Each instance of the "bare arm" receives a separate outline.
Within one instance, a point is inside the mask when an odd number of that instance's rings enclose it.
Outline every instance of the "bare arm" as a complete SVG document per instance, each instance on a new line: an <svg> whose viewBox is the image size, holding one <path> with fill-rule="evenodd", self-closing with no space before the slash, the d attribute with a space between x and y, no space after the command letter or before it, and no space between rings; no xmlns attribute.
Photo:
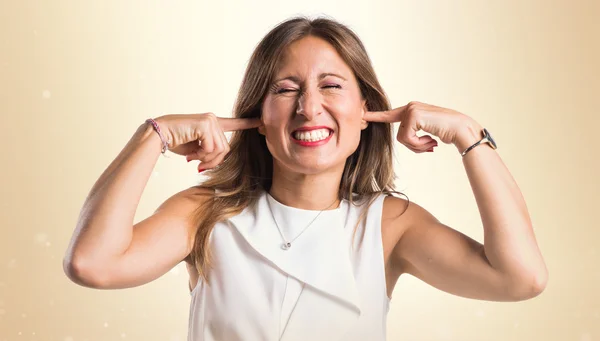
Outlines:
<svg viewBox="0 0 600 341"><path fill-rule="evenodd" d="M531 221L522 195L515 181L497 153L486 144L477 147L464 156L463 162L479 208L484 230L484 245L458 231L440 222L429 212L417 204L410 203L404 218L397 219L395 227L406 226L402 236L396 246L392 259L393 264L397 271L411 274L437 288L456 295L477 299L499 301L515 301L528 299L539 295L545 288L548 278L548 272L536 241ZM466 132L457 143L456 147L461 152L480 139L478 135L482 128L474 122L472 128ZM405 208L404 200L392 198L389 203L399 211Z"/></svg>
<svg viewBox="0 0 600 341"><path fill-rule="evenodd" d="M214 195L206 188L193 187L175 194L161 205L153 215L134 225L133 221L139 201L160 153L162 145L160 138L149 124L143 123L117 157L102 174L92 188L82 208L74 234L63 261L64 270L68 277L80 285L98 288L124 288L140 285L157 278L187 257L191 252L197 227L191 214L203 202ZM169 142L169 150L186 158L200 160L203 168L209 169L221 163L230 150L224 131L228 131L257 128L263 124L260 118L221 118L212 113L164 115L155 119Z"/></svg>
<svg viewBox="0 0 600 341"><path fill-rule="evenodd" d="M159 276L183 260L190 252L194 227L191 222L182 218L199 203L191 196L196 189L191 189L178 193L165 202L151 217L133 225L134 216L143 191L162 149L160 138L149 124L143 124L137 130L125 147L95 183L84 203L71 241L63 261L64 270L68 277L80 285L99 288L118 288L139 285Z"/></svg>

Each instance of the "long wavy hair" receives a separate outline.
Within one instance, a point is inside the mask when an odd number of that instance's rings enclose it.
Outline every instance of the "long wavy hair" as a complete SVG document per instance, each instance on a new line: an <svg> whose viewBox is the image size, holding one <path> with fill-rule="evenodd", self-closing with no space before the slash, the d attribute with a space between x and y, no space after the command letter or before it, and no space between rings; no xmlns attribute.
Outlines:
<svg viewBox="0 0 600 341"><path fill-rule="evenodd" d="M262 103L277 70L278 63L286 48L292 43L309 35L323 39L332 45L354 73L368 111L382 111L391 109L390 103L377 78L365 48L356 34L348 27L332 19L322 18L311 19L304 17L295 17L280 23L269 32L256 47L249 61L234 107L234 118L253 118L261 116ZM273 158L266 145L265 136L258 133L257 129L233 131L230 141L230 151L219 166L204 172L209 178L197 186L211 190L199 195L210 195L212 200L203 200L193 215L198 227L190 257L201 278L206 281L211 263L210 234L216 223L241 213L246 207L255 205L262 191L269 191L272 183L273 167ZM393 129L390 123L370 122L362 132L358 148L347 158L339 187L338 200L345 199L352 204L368 202L358 221L363 219L368 208L380 193L388 194L397 193L394 186L395 176L393 169Z"/></svg>

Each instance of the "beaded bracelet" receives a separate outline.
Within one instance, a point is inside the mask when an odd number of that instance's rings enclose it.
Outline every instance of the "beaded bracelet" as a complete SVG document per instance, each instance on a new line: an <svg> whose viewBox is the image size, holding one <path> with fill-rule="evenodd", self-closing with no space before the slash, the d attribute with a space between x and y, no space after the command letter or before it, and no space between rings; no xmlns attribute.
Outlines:
<svg viewBox="0 0 600 341"><path fill-rule="evenodd" d="M154 129L158 134L161 140L162 144L162 148L161 152L164 156L165 153L168 149L168 142L164 137L162 134L160 129L157 123L154 119L150 118L145 121L147 123L151 123Z"/></svg>

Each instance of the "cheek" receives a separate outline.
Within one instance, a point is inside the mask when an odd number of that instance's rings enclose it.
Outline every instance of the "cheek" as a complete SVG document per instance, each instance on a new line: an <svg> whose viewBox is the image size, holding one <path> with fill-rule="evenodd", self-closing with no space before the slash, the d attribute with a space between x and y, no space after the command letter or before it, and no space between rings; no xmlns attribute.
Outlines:
<svg viewBox="0 0 600 341"><path fill-rule="evenodd" d="M277 125L286 119L291 107L293 104L283 98L276 100L269 100L264 103L262 109L263 121L265 125Z"/></svg>
<svg viewBox="0 0 600 341"><path fill-rule="evenodd" d="M346 129L351 131L360 130L360 126L362 121L362 113L360 105L343 105L345 106L338 111L342 114L339 117L340 123L342 127L346 127Z"/></svg>
<svg viewBox="0 0 600 341"><path fill-rule="evenodd" d="M268 113L264 113L263 119L264 129L265 134L272 143L279 145L282 140L285 140L285 136L282 135L282 133L285 129L287 123L283 115L278 115L272 112Z"/></svg>
<svg viewBox="0 0 600 341"><path fill-rule="evenodd" d="M274 110L273 106L263 106L262 117L262 121L264 125L266 130L271 130L272 128L273 127L278 125L281 119L280 118L278 114L277 116L277 110Z"/></svg>
<svg viewBox="0 0 600 341"><path fill-rule="evenodd" d="M362 112L360 107L354 105L349 107L344 111L341 112L345 113L339 117L339 123L341 127L340 132L340 143L348 147L353 149L357 147L360 141L361 134Z"/></svg>
<svg viewBox="0 0 600 341"><path fill-rule="evenodd" d="M265 128L269 133L269 135L273 136L278 133L277 132L281 130L285 123L282 117L278 115L272 115L266 114L263 118L263 123Z"/></svg>

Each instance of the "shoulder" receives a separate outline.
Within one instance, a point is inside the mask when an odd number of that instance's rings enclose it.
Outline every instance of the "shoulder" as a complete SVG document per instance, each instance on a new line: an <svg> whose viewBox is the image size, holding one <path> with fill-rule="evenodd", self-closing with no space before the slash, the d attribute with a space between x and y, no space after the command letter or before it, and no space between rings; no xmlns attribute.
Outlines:
<svg viewBox="0 0 600 341"><path fill-rule="evenodd" d="M426 218L430 217L430 213L425 208L410 200L396 197L391 195L387 195L384 200L382 215L382 221L393 221L396 228L401 228L402 226L397 225L405 225L410 222L413 222L422 218Z"/></svg>
<svg viewBox="0 0 600 341"><path fill-rule="evenodd" d="M388 246L389 252L399 253L402 246L401 242L407 231L415 226L420 222L426 222L436 219L427 210L418 204L408 199L401 198L391 195L387 195L384 200L381 219L382 229L382 233L385 239L384 241Z"/></svg>
<svg viewBox="0 0 600 341"><path fill-rule="evenodd" d="M418 222L437 221L437 219L428 211L420 205L410 200L396 197L391 195L387 195L384 201L382 215L382 225L385 225L389 229L393 229L401 237L408 228L417 225Z"/></svg>
<svg viewBox="0 0 600 341"><path fill-rule="evenodd" d="M199 186L193 186L182 190L174 194L163 202L156 211L162 215L170 217L171 221L181 221L186 227L187 225L189 243L192 244L197 230L197 217L195 217L195 213L202 203L214 197L214 191L208 188ZM190 254L185 259L186 263L190 263L191 259Z"/></svg>
<svg viewBox="0 0 600 341"><path fill-rule="evenodd" d="M183 198L202 202L203 201L213 197L216 192L212 189L198 185L196 185L183 190L178 193Z"/></svg>
<svg viewBox="0 0 600 341"><path fill-rule="evenodd" d="M396 197L392 195L386 195L384 199L381 216L381 221L382 235L384 239L383 243L387 246L386 249L392 249L402 235L407 226L407 211L411 201L405 199Z"/></svg>
<svg viewBox="0 0 600 341"><path fill-rule="evenodd" d="M174 194L167 199L158 207L157 211L164 215L167 215L178 220L183 220L194 221L192 214L202 203L214 197L214 191L210 189L197 186L193 186L182 190Z"/></svg>
<svg viewBox="0 0 600 341"><path fill-rule="evenodd" d="M184 214L189 214L197 208L205 201L214 197L214 190L205 187L197 186L193 186L182 190L174 194L163 202L159 207L159 210L168 210L174 215L180 216Z"/></svg>

